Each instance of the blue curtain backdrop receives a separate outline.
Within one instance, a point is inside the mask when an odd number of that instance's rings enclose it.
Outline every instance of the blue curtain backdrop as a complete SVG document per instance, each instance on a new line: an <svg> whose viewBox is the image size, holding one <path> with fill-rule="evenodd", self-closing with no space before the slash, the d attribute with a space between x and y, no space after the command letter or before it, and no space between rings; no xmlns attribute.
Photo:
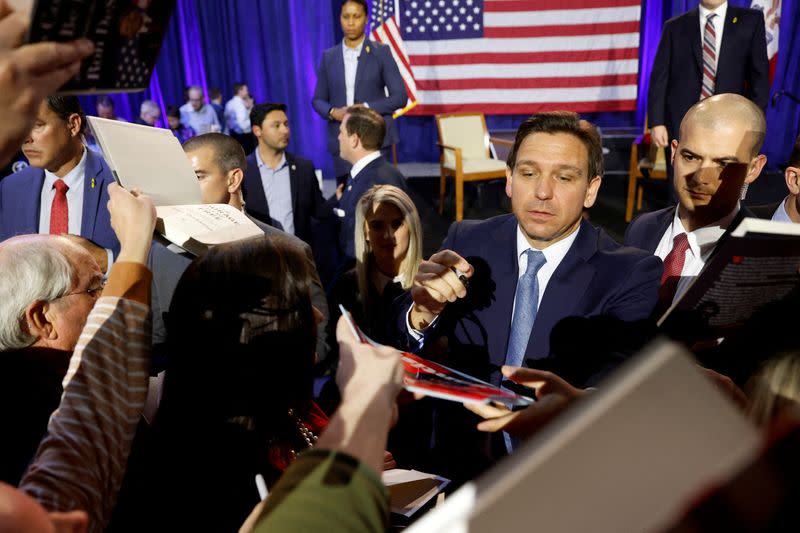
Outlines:
<svg viewBox="0 0 800 533"><path fill-rule="evenodd" d="M163 109L165 104L182 104L184 87L191 84L221 88L225 99L230 99L233 82L246 81L257 101L279 101L288 104L292 138L289 150L311 159L331 177L332 167L325 145L324 121L315 114L310 105L316 79L315 70L323 50L342 39L338 16L341 0L178 0L178 8L171 22L150 88L143 93L113 96L120 116L136 119L141 101L146 98L155 99ZM640 57L639 103L637 112L587 114L586 118L604 127L617 126L639 126L643 125L650 70L664 21L697 6L700 0L647 0L642 2ZM787 91L800 96L800 0L783 0L778 61L772 93ZM800 106L785 97L767 109L768 129L766 151L772 168L785 163L798 130ZM433 117L403 117L398 122L402 141L398 147L398 160L403 161L438 161L438 151L435 147L436 131ZM486 116L490 129L515 129L524 116ZM94 110L94 97L83 98L87 111ZM730 0L731 5L749 6L751 0Z"/></svg>

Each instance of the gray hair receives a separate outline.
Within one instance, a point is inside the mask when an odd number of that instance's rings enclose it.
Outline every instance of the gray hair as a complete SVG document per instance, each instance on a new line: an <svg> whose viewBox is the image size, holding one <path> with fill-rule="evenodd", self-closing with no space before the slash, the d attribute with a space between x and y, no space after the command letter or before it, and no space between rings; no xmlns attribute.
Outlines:
<svg viewBox="0 0 800 533"><path fill-rule="evenodd" d="M156 113L160 114L161 112L160 108L156 102L152 100L145 100L141 103L140 110L140 114L148 113L152 114Z"/></svg>
<svg viewBox="0 0 800 533"><path fill-rule="evenodd" d="M63 238L46 235L26 235L8 239L0 244L0 270L3 274L0 278L0 351L8 351L20 349L31 345L36 339L23 328L26 308L35 301L51 301L68 293L77 275L76 269L63 253Z"/></svg>

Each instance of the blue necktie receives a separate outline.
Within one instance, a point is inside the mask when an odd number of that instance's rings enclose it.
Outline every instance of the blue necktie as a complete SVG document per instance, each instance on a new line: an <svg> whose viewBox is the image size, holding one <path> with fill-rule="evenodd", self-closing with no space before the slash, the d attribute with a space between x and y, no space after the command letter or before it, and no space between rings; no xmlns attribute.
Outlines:
<svg viewBox="0 0 800 533"><path fill-rule="evenodd" d="M527 267L525 273L519 279L516 290L514 314L509 335L509 339L505 365L522 366L529 339L538 308L539 289L537 278L538 271L547 262L544 254L540 251L529 249L525 252L527 256Z"/></svg>
<svg viewBox="0 0 800 533"><path fill-rule="evenodd" d="M522 366L528 343L537 312L539 292L537 276L538 271L547 262L544 254L540 251L528 249L525 253L527 257L527 266L525 272L518 282L516 291L514 313L509 338L506 360L506 364L518 367ZM507 433L503 432L504 441L509 454L517 445L517 439L513 438Z"/></svg>

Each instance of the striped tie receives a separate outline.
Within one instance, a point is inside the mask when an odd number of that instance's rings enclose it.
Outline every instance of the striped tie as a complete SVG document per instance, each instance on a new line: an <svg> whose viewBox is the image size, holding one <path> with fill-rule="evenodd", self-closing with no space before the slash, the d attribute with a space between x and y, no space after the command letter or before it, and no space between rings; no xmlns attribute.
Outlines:
<svg viewBox="0 0 800 533"><path fill-rule="evenodd" d="M717 15L712 13L708 15L704 29L703 40L702 58L703 62L703 75L700 99L704 99L714 94L716 73L716 31L712 19Z"/></svg>

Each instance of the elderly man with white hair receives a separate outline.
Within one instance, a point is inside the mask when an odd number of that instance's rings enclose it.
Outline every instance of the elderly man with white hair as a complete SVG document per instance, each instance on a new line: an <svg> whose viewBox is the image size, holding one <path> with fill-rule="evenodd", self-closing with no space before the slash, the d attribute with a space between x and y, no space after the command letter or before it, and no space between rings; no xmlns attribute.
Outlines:
<svg viewBox="0 0 800 533"><path fill-rule="evenodd" d="M151 100L144 100L140 107L140 116L135 123L143 125L155 126L157 121L161 119L161 109L155 101Z"/></svg>
<svg viewBox="0 0 800 533"><path fill-rule="evenodd" d="M25 235L8 239L0 244L0 328L0 418L7 428L13 428L14 439L3 439L0 457L0 480L17 484L45 431L49 415L58 405L62 390L61 382L67 369L69 361L88 316L103 288L103 276L97 263L89 253L64 237L48 235Z"/></svg>

